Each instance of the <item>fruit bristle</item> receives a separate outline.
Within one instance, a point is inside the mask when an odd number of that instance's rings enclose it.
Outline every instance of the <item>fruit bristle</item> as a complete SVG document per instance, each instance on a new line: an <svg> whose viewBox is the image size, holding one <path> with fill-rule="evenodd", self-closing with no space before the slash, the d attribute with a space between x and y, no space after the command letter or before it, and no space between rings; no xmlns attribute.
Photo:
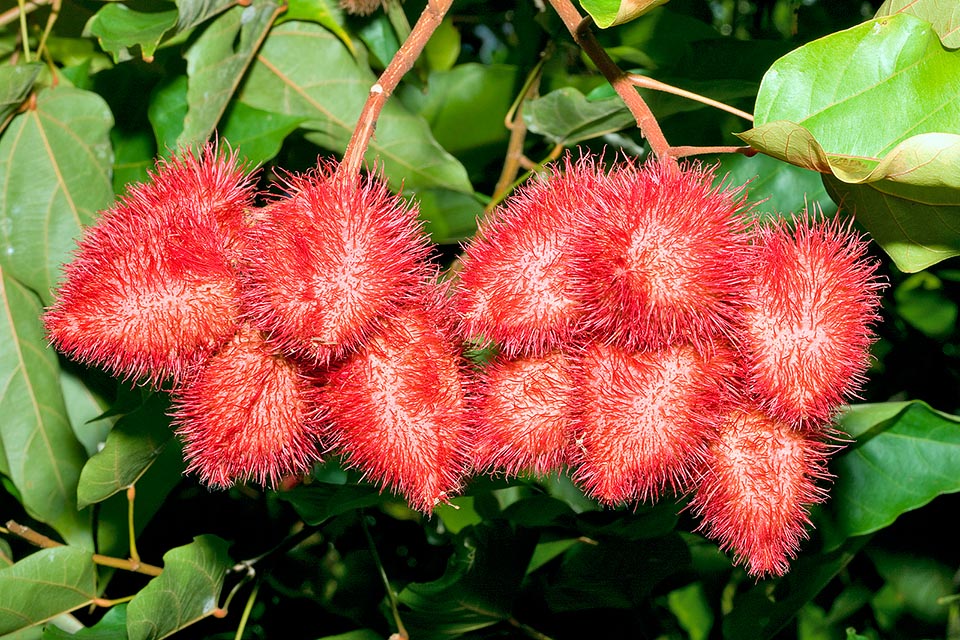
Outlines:
<svg viewBox="0 0 960 640"><path fill-rule="evenodd" d="M204 483L216 488L227 488L238 482L249 480L268 487L277 487L285 476L305 474L320 459L318 405L319 390L314 381L300 366L272 350L259 331L244 326L227 345L205 363L190 380L174 391L174 420L179 437L183 440L188 473L196 473Z"/></svg>
<svg viewBox="0 0 960 640"><path fill-rule="evenodd" d="M380 318L395 311L406 293L429 273L429 248L418 218L418 210L391 193L380 179L339 176L333 164L321 164L315 172L288 180L288 194L256 213L248 235L244 279L245 308L251 322L269 333L277 348L327 365L359 346L376 329Z"/></svg>
<svg viewBox="0 0 960 640"><path fill-rule="evenodd" d="M744 189L712 186L713 172L698 165L673 167L667 162L649 161L641 166L625 162L611 173L589 226L591 230L573 248L582 267L578 284L586 304L585 325L594 333L628 348L660 348L685 341L706 350L717 337L729 337L733 332L743 277L739 264L747 246Z"/></svg>
<svg viewBox="0 0 960 640"><path fill-rule="evenodd" d="M744 565L751 576L782 575L789 569L789 561L796 556L800 544L807 536L810 506L825 501L827 493L821 482L830 478L825 464L832 447L807 433L763 413L756 407L746 405L733 408L721 419L718 436L711 446L690 509L702 518L701 530L719 542L721 549L732 552L736 563Z"/></svg>
<svg viewBox="0 0 960 640"><path fill-rule="evenodd" d="M571 356L555 350L543 356L527 356L511 359L502 356L487 364L477 385L476 400L471 410L476 436L476 442L471 455L475 469L484 472L501 472L510 477L527 471L541 476L564 469L569 463L573 452L576 409L576 395L574 366Z"/></svg>
<svg viewBox="0 0 960 640"><path fill-rule="evenodd" d="M460 489L467 470L467 452L470 446L466 417L468 390L464 375L464 364L449 321L443 319L449 312L446 301L435 285L410 295L403 306L384 320L381 327L364 345L329 372L322 390L323 405L329 416L332 450L342 455L349 466L357 468L370 480L403 496L414 509L429 513L439 504L448 502Z"/></svg>
<svg viewBox="0 0 960 640"><path fill-rule="evenodd" d="M549 176L531 180L504 201L481 226L472 241L464 248L457 299L463 334L469 338L483 338L493 341L507 355L542 355L568 342L577 330L582 313L579 295L574 285L575 270L578 266L573 247L590 210L597 206L598 184L606 179L597 159L587 156L576 162L568 158L562 166L555 166Z"/></svg>
<svg viewBox="0 0 960 640"><path fill-rule="evenodd" d="M842 403L856 396L869 364L869 348L874 339L871 325L878 320L879 291L884 285L876 276L876 263L866 258L866 243L846 224L824 219L816 219L806 214L798 217L795 230L784 221L768 224L757 231L750 257L746 263L751 276L745 291L743 345L753 388L767 411L789 422L800 421L814 423L829 421Z"/></svg>

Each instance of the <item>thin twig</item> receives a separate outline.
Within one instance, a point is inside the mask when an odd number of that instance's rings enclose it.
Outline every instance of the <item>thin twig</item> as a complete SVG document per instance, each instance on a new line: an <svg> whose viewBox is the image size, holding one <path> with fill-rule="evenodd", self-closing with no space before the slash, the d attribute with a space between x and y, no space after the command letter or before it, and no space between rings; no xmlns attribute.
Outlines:
<svg viewBox="0 0 960 640"><path fill-rule="evenodd" d="M402 78L413 66L430 37L441 23L454 0L429 0L411 32L376 83L371 87L369 95L347 145L339 171L342 176L354 176L359 174L365 153L376 126L376 122L387 100L392 94Z"/></svg>
<svg viewBox="0 0 960 640"><path fill-rule="evenodd" d="M674 157L679 158L697 155L736 153L751 157L757 154L757 150L749 146L713 146L709 147L687 146L671 147L670 153Z"/></svg>
<svg viewBox="0 0 960 640"><path fill-rule="evenodd" d="M505 126L511 131L503 167L499 178L497 182L490 202L485 209L490 212L513 188L515 180L521 169L524 156L523 148L526 137L527 129L522 113L524 103L537 96L545 58L541 59L529 75L516 102L505 118Z"/></svg>
<svg viewBox="0 0 960 640"><path fill-rule="evenodd" d="M162 568L137 561L112 557L94 553L92 556L93 562L102 566L107 566L158 577L162 572ZM37 532L26 526L20 524L13 520L9 520L6 524L6 529L11 533L41 548L53 548L60 547L65 545Z"/></svg>
<svg viewBox="0 0 960 640"><path fill-rule="evenodd" d="M45 0L29 0L17 6L0 13L0 27L4 26L18 19L22 13L29 13L39 8L48 2Z"/></svg>
<svg viewBox="0 0 960 640"><path fill-rule="evenodd" d="M636 74L628 74L631 83L638 87L649 89L683 97L727 112L752 122L754 121L753 116L746 112L716 100L662 82L644 75Z"/></svg>
<svg viewBox="0 0 960 640"><path fill-rule="evenodd" d="M360 516L360 521L376 566L378 570L389 599L391 610L397 628L397 632L390 637L392 638L396 637L402 640L407 640L409 637L408 633L404 626L399 613L399 603L396 595L391 585L376 548L373 538L366 521L366 517L361 511Z"/></svg>

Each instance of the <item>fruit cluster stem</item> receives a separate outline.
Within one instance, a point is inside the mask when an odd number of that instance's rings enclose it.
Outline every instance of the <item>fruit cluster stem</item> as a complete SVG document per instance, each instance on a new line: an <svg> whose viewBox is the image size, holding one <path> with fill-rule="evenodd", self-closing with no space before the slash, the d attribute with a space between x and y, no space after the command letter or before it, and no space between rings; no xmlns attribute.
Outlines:
<svg viewBox="0 0 960 640"><path fill-rule="evenodd" d="M637 91L629 75L619 68L606 52L597 40L590 27L593 21L590 17L584 18L569 0L549 0L551 4L567 28L574 40L583 50L621 98L634 117L642 134L647 140L653 153L657 156L664 159L672 157L670 145L666 139L652 111Z"/></svg>
<svg viewBox="0 0 960 640"><path fill-rule="evenodd" d="M411 70L431 36L438 27L452 4L453 0L430 0L410 32L410 36L406 39L392 59L377 82L373 85L345 151L339 171L342 176L353 176L359 174L366 150L374 132L378 118L385 104L404 75Z"/></svg>

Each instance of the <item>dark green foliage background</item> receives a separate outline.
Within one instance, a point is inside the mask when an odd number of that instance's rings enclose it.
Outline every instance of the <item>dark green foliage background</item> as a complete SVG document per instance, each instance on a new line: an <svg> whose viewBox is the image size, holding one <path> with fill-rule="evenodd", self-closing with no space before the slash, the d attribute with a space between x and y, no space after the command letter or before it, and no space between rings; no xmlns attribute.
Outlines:
<svg viewBox="0 0 960 640"><path fill-rule="evenodd" d="M872 247L888 282L869 380L861 402L844 412L837 425L848 444L834 457L831 500L811 514L815 527L786 578L755 582L698 533L681 500L617 510L599 509L565 478L473 479L463 495L428 519L329 460L306 483L283 492L248 485L213 493L187 475L166 414L168 400L66 361L47 347L39 320L82 229L131 184L145 179L156 158L220 135L259 169L265 189L284 171L300 171L343 151L370 86L398 48L397 32L384 14L348 18L331 0L253 0L247 7L220 0L107 3L65 0L36 60L51 4L28 5L25 48L14 2L0 3L0 478L0 521L17 520L67 545L39 551L13 534L0 537L0 631L18 639L235 638L375 640L395 631L378 562L395 590L410 638L852 638L960 638L959 553L952 522L960 503L960 341L956 324L960 299L960 88L957 30L950 3L843 0L676 0L636 20L597 32L603 45L620 66L756 113L754 128L731 115L673 96L643 91L671 143L678 145L754 145L763 155L702 156L732 182L748 181L758 216L790 215L808 204L833 215L840 200L877 241ZM570 39L555 13L530 2L460 0L385 109L367 157L394 187L417 201L440 256L450 261L490 202L508 147L504 119L531 72L543 60L539 97L523 104L527 156L538 163L564 147L646 154L632 117ZM158 578L95 566L90 555L129 556L126 489L133 484L136 545L144 562L165 566ZM412 23L424 1L410 0L402 7ZM118 599L134 598L107 608L88 606L95 598ZM616 9L618 1L592 0L587 8ZM224 618L212 616L235 589Z"/></svg>

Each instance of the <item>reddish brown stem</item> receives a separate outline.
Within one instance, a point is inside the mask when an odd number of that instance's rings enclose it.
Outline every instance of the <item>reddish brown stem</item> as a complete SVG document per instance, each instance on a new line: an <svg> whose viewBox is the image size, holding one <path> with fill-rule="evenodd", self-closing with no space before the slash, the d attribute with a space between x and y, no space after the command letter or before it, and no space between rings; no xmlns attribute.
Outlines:
<svg viewBox="0 0 960 640"><path fill-rule="evenodd" d="M738 153L748 157L751 157L757 154L757 150L749 146L717 146L709 147L687 146L678 146L670 148L670 154L674 157L679 158L697 155L715 154Z"/></svg>
<svg viewBox="0 0 960 640"><path fill-rule="evenodd" d="M649 142L652 152L660 158L667 158L671 156L670 147L655 117L649 107L637 91L627 74L616 65L597 40L590 27L592 22L590 18L583 18L569 0L550 0L551 4L561 18L574 40L583 50L615 90L633 115L642 134Z"/></svg>
<svg viewBox="0 0 960 640"><path fill-rule="evenodd" d="M425 8L410 33L377 82L373 85L345 151L339 171L342 176L353 176L359 174L365 153L374 132L377 120L385 104L405 74L412 69L428 40L441 23L454 0L429 0Z"/></svg>
<svg viewBox="0 0 960 640"><path fill-rule="evenodd" d="M637 74L628 74L631 83L638 87L663 92L682 97L722 110L752 122L754 121L753 116L746 112L716 100L662 82L650 77Z"/></svg>

